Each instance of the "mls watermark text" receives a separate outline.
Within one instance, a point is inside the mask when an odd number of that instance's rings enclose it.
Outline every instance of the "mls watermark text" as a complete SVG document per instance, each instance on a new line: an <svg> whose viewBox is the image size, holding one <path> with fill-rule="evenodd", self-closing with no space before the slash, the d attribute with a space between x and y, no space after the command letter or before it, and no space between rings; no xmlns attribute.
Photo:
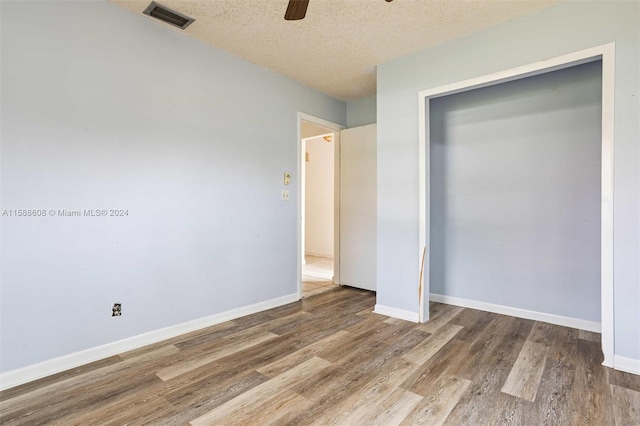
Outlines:
<svg viewBox="0 0 640 426"><path fill-rule="evenodd" d="M2 212L1 217L5 218L6 217L125 217L129 216L129 209L4 209Z"/></svg>

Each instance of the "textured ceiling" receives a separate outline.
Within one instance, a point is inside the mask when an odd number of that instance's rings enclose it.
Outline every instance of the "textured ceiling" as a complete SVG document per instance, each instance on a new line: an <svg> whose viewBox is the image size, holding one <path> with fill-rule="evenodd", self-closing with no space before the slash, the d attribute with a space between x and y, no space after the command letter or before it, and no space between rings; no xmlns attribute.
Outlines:
<svg viewBox="0 0 640 426"><path fill-rule="evenodd" d="M292 78L308 86L342 100L347 101L373 95L376 90L376 65L410 53L470 34L557 4L559 0L398 0L388 3L383 0L311 0L304 21L287 21L283 19L288 0L161 0L157 2L197 19L184 33L250 61ZM111 0L116 4L140 14L149 4L150 0ZM151 18L147 18L174 31L183 31Z"/></svg>

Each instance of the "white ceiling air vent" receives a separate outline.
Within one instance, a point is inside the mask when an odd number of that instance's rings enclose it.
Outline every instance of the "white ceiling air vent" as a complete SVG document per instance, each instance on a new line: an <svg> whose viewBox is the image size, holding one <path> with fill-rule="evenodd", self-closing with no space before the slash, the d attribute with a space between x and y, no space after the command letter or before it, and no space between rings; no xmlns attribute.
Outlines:
<svg viewBox="0 0 640 426"><path fill-rule="evenodd" d="M145 14L182 29L184 29L196 20L181 13L152 1L149 5L143 12Z"/></svg>

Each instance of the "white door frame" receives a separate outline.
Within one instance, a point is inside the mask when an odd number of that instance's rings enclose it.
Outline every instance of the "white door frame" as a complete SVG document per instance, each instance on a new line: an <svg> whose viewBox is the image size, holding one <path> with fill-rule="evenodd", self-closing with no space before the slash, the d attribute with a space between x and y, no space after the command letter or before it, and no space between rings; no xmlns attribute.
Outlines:
<svg viewBox="0 0 640 426"><path fill-rule="evenodd" d="M301 124L303 120L323 127L335 131L334 144L334 242L334 273L333 282L339 285L339 258L339 232L340 228L339 209L340 155L340 131L346 127L299 111L297 115L297 185L299 194L303 194L303 180L302 176L305 152L302 148ZM302 239L303 231L303 216L304 209L302 196L298 196L297 215L298 213L297 228L297 246L298 250L297 269L298 293L298 299L302 299L302 266L304 258L304 247Z"/></svg>
<svg viewBox="0 0 640 426"><path fill-rule="evenodd" d="M602 59L602 110L601 205L601 335L604 358L603 365L614 368L614 324L613 261L613 173L614 125L615 55L615 43L610 43L542 61L463 81L430 89L422 90L418 94L419 134L418 156L419 160L419 244L417 252L421 257L426 246L428 257L430 246L430 193L430 178L429 167L430 145L429 100L435 98L520 79ZM419 317L421 323L429 319L429 290L429 263L427 260L419 287Z"/></svg>

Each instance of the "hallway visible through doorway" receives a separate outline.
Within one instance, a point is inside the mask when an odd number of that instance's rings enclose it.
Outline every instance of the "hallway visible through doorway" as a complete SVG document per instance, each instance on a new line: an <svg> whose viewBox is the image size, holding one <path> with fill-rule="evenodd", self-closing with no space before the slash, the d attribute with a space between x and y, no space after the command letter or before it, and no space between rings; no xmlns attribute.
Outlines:
<svg viewBox="0 0 640 426"><path fill-rule="evenodd" d="M332 258L307 255L305 256L306 262L302 267L302 296L304 298L330 290L339 287L332 282L334 267L334 263Z"/></svg>
<svg viewBox="0 0 640 426"><path fill-rule="evenodd" d="M300 298L308 297L335 288L339 282L340 267L339 238L339 150L340 131L344 126L298 112L299 128L298 136L300 142L298 154L300 196L299 210L300 214L299 231L299 257L298 270Z"/></svg>

